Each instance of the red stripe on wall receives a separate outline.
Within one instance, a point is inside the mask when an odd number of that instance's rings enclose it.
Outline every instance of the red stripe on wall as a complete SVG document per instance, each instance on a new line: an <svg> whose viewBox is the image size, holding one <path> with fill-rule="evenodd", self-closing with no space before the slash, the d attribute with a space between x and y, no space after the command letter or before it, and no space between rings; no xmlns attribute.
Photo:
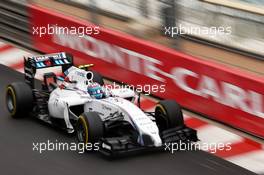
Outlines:
<svg viewBox="0 0 264 175"><path fill-rule="evenodd" d="M140 103L142 109L146 110L155 106L156 104L157 103L153 101L148 99L142 99Z"/></svg>
<svg viewBox="0 0 264 175"><path fill-rule="evenodd" d="M197 129L198 128L208 125L208 123L198 119L194 118L189 118L185 120L185 124L190 127L193 128Z"/></svg>
<svg viewBox="0 0 264 175"><path fill-rule="evenodd" d="M231 149L229 150L217 150L216 155L220 157L225 158L233 156L240 155L246 153L253 152L251 151L261 150L262 148L261 144L251 140L245 138L243 141L236 143L231 144Z"/></svg>
<svg viewBox="0 0 264 175"><path fill-rule="evenodd" d="M17 63L16 63L9 66L10 67L16 70L23 68L24 68L24 62L22 61ZM22 60L22 59L21 58L21 60Z"/></svg>
<svg viewBox="0 0 264 175"><path fill-rule="evenodd" d="M0 52L1 52L12 49L14 47L10 45L5 45L1 47L0 48Z"/></svg>

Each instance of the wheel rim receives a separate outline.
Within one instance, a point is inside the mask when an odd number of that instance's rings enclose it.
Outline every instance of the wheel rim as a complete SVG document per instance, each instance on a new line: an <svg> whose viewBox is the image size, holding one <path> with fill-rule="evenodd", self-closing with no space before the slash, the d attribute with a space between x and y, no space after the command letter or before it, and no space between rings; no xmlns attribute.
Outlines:
<svg viewBox="0 0 264 175"><path fill-rule="evenodd" d="M11 91L10 86L7 91L7 95L6 99L7 107L8 111L13 115L15 113L15 109L16 108L15 104L16 106L15 102L12 90Z"/></svg>
<svg viewBox="0 0 264 175"><path fill-rule="evenodd" d="M88 127L86 121L83 116L80 116L79 119L78 123L80 123L77 126L77 135L79 142L86 143L84 144L88 143Z"/></svg>
<svg viewBox="0 0 264 175"><path fill-rule="evenodd" d="M166 119L166 114L164 114L164 112L158 107L156 110L156 123L160 131L161 131L165 130L168 126L168 121Z"/></svg>
<svg viewBox="0 0 264 175"><path fill-rule="evenodd" d="M82 124L80 124L77 131L77 134L79 142L84 142L84 141L86 137L86 135L84 127Z"/></svg>

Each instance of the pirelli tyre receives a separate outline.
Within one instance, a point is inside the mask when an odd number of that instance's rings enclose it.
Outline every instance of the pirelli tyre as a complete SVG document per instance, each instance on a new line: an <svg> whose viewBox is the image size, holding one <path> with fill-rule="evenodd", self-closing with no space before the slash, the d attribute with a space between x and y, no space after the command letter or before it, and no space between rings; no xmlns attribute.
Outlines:
<svg viewBox="0 0 264 175"><path fill-rule="evenodd" d="M23 82L16 82L9 84L6 88L6 102L7 110L8 110L12 117L17 118L23 117L27 115L28 115L28 113L32 111L33 105L33 95L31 87L27 84Z"/></svg>
<svg viewBox="0 0 264 175"><path fill-rule="evenodd" d="M76 126L76 130L78 142L81 143L87 144L88 143L95 143L99 141L99 139L103 137L104 133L104 129L103 122L100 117L96 112L86 112L79 116Z"/></svg>
<svg viewBox="0 0 264 175"><path fill-rule="evenodd" d="M182 110L179 104L177 103L173 100L162 100L164 101L160 101L156 106L155 111L155 119L158 127L160 131L161 132L168 129L177 127L184 126L184 122L183 117Z"/></svg>
<svg viewBox="0 0 264 175"><path fill-rule="evenodd" d="M102 77L100 73L99 75L99 73L95 71L91 71L93 74L93 81L96 82L102 86L104 85L103 77Z"/></svg>

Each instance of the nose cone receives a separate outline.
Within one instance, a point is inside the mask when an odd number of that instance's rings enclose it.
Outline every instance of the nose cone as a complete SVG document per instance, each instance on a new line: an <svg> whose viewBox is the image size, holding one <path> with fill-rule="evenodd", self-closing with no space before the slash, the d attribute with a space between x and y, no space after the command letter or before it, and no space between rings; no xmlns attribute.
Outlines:
<svg viewBox="0 0 264 175"><path fill-rule="evenodd" d="M162 141L159 135L158 136L156 135L154 136L152 136L152 141L153 139L154 145L155 147L159 147L162 146Z"/></svg>
<svg viewBox="0 0 264 175"><path fill-rule="evenodd" d="M142 134L141 138L142 142L141 143L145 146L153 146L158 147L162 145L162 141L159 135L159 134L154 133L156 134L150 133L148 134L144 133L146 134Z"/></svg>
<svg viewBox="0 0 264 175"><path fill-rule="evenodd" d="M146 126L141 128L141 134L142 132L141 136L143 143L146 146L153 146L157 147L162 146L162 141L159 134L159 130L158 128L155 124L155 123L151 121L151 122L146 123L149 125L144 125Z"/></svg>

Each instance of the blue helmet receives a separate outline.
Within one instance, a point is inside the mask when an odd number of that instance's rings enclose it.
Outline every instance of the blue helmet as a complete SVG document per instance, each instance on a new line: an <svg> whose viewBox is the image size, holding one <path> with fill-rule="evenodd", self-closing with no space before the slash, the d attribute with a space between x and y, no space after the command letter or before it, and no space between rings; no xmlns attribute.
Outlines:
<svg viewBox="0 0 264 175"><path fill-rule="evenodd" d="M102 87L97 83L91 83L93 84L89 84L87 88L87 90L91 97L93 97L97 99L102 99L103 97L103 93L104 95Z"/></svg>

